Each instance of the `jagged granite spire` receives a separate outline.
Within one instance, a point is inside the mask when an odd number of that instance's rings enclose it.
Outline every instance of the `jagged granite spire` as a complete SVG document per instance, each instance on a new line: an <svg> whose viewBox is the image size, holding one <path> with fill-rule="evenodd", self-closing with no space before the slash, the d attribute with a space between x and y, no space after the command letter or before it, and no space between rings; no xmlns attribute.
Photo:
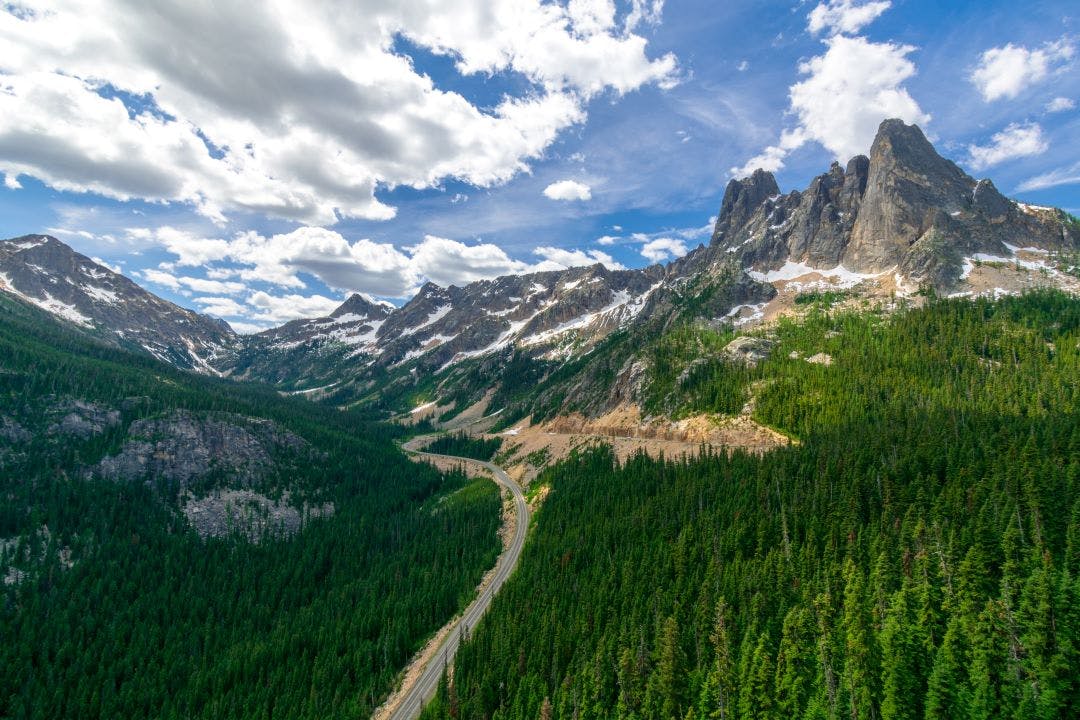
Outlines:
<svg viewBox="0 0 1080 720"><path fill-rule="evenodd" d="M758 208L762 206L768 199L779 195L780 191L773 174L758 168L751 176L740 180L733 179L728 183L720 212L717 219L712 238L712 243L727 242L730 231L744 226Z"/></svg>
<svg viewBox="0 0 1080 720"><path fill-rule="evenodd" d="M778 196L772 175L759 171L749 178L729 182L714 235L712 251L737 260L745 267L772 269L790 260L826 270L841 265L856 272L877 273L894 269L910 279L945 289L959 278L962 257L980 252L1005 257L1011 253L1006 246L1033 246L1049 250L1065 246L1074 247L1080 242L1060 211L1032 213L1001 195L989 180L976 181L951 161L939 155L920 128L892 118L881 123L869 157L857 156L843 169L835 162L828 172L814 179L805 191Z"/></svg>

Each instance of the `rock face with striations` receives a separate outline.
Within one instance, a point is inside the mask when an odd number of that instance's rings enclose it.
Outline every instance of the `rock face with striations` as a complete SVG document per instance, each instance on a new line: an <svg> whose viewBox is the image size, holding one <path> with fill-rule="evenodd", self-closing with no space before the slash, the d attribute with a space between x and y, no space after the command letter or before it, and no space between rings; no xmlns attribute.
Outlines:
<svg viewBox="0 0 1080 720"><path fill-rule="evenodd" d="M989 180L974 180L952 162L940 156L919 128L894 119L882 122L868 157L856 156L843 168L835 162L828 172L814 179L806 191L770 196L763 189L776 187L771 174L758 170L750 178L730 181L713 236L713 252L731 254L745 267L768 270L790 261L825 270L841 266L861 274L894 271L914 281L942 289L950 286L960 277L962 257L979 253L1008 257L1014 247L1035 247L1047 250L1076 247L1080 241L1060 211L1030 208L1003 197Z"/></svg>

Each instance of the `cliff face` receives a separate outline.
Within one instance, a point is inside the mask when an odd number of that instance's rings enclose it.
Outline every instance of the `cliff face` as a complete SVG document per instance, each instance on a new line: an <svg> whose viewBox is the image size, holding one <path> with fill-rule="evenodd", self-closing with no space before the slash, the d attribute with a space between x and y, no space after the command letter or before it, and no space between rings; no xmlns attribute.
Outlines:
<svg viewBox="0 0 1080 720"><path fill-rule="evenodd" d="M1045 209L1034 210L1003 197L989 180L974 180L952 162L940 156L918 127L887 119L880 127L869 156L856 156L843 168L835 162L828 172L814 179L804 192L768 194L777 184L770 173L758 170L749 178L729 182L713 238L713 251L736 257L745 268L774 269L788 260L820 268L844 267L860 273L879 273L894 270L915 282L946 289L960 277L962 257L980 253L998 256L1011 255L1010 247L1035 247L1051 251L1079 243L1060 212Z"/></svg>

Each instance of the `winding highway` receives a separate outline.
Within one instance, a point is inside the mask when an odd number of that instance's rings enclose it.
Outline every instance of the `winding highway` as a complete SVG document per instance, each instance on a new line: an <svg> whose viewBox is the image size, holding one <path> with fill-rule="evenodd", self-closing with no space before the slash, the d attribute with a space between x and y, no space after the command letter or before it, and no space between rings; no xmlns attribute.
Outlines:
<svg viewBox="0 0 1080 720"><path fill-rule="evenodd" d="M389 720L416 720L427 702L434 696L444 669L452 663L463 636L471 632L490 605L493 597L514 569L522 553L529 524L529 509L520 486L510 478L504 470L492 463L461 457L427 453L419 450L432 436L422 436L406 442L402 447L408 452L422 458L451 460L482 467L492 472L497 483L507 489L513 497L516 516L513 538L498 559L494 575L474 600L450 627L436 651L430 655L423 669L413 682L396 693L396 706L388 716Z"/></svg>

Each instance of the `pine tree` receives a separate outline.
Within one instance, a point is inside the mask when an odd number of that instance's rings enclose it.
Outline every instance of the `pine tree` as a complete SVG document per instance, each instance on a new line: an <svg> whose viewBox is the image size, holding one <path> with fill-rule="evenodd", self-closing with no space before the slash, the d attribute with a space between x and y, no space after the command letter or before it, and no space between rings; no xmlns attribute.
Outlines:
<svg viewBox="0 0 1080 720"><path fill-rule="evenodd" d="M746 678L741 688L738 707L740 720L772 720L777 717L774 712L774 694L772 684L774 672L767 633L761 633L753 650Z"/></svg>
<svg viewBox="0 0 1080 720"><path fill-rule="evenodd" d="M922 703L925 691L925 669L922 662L925 650L914 632L916 620L913 601L909 587L905 584L891 597L881 634L882 656L882 681L883 695L880 709L883 720L915 720L923 716Z"/></svg>
<svg viewBox="0 0 1080 720"><path fill-rule="evenodd" d="M794 607L785 615L776 664L775 694L776 698L776 713L779 718L791 718L800 717L808 701L814 670L813 644L814 640L812 618L808 610L802 607Z"/></svg>
<svg viewBox="0 0 1080 720"><path fill-rule="evenodd" d="M716 605L712 632L710 638L714 655L713 663L705 681L702 694L702 707L704 715L712 720L729 720L734 717L735 704L735 669L731 654L731 643L728 630L728 607L722 596Z"/></svg>
<svg viewBox="0 0 1080 720"><path fill-rule="evenodd" d="M669 720L681 720L686 707L685 698L685 686L686 674L685 659L681 644L678 625L674 616L669 616L663 624L657 661L658 692L660 699L660 717Z"/></svg>
<svg viewBox="0 0 1080 720"><path fill-rule="evenodd" d="M871 613L862 575L850 557L845 564L844 575L846 585L845 589L842 624L845 640L844 681L852 720L872 720L878 716L878 686L881 676L879 651L871 620Z"/></svg>

